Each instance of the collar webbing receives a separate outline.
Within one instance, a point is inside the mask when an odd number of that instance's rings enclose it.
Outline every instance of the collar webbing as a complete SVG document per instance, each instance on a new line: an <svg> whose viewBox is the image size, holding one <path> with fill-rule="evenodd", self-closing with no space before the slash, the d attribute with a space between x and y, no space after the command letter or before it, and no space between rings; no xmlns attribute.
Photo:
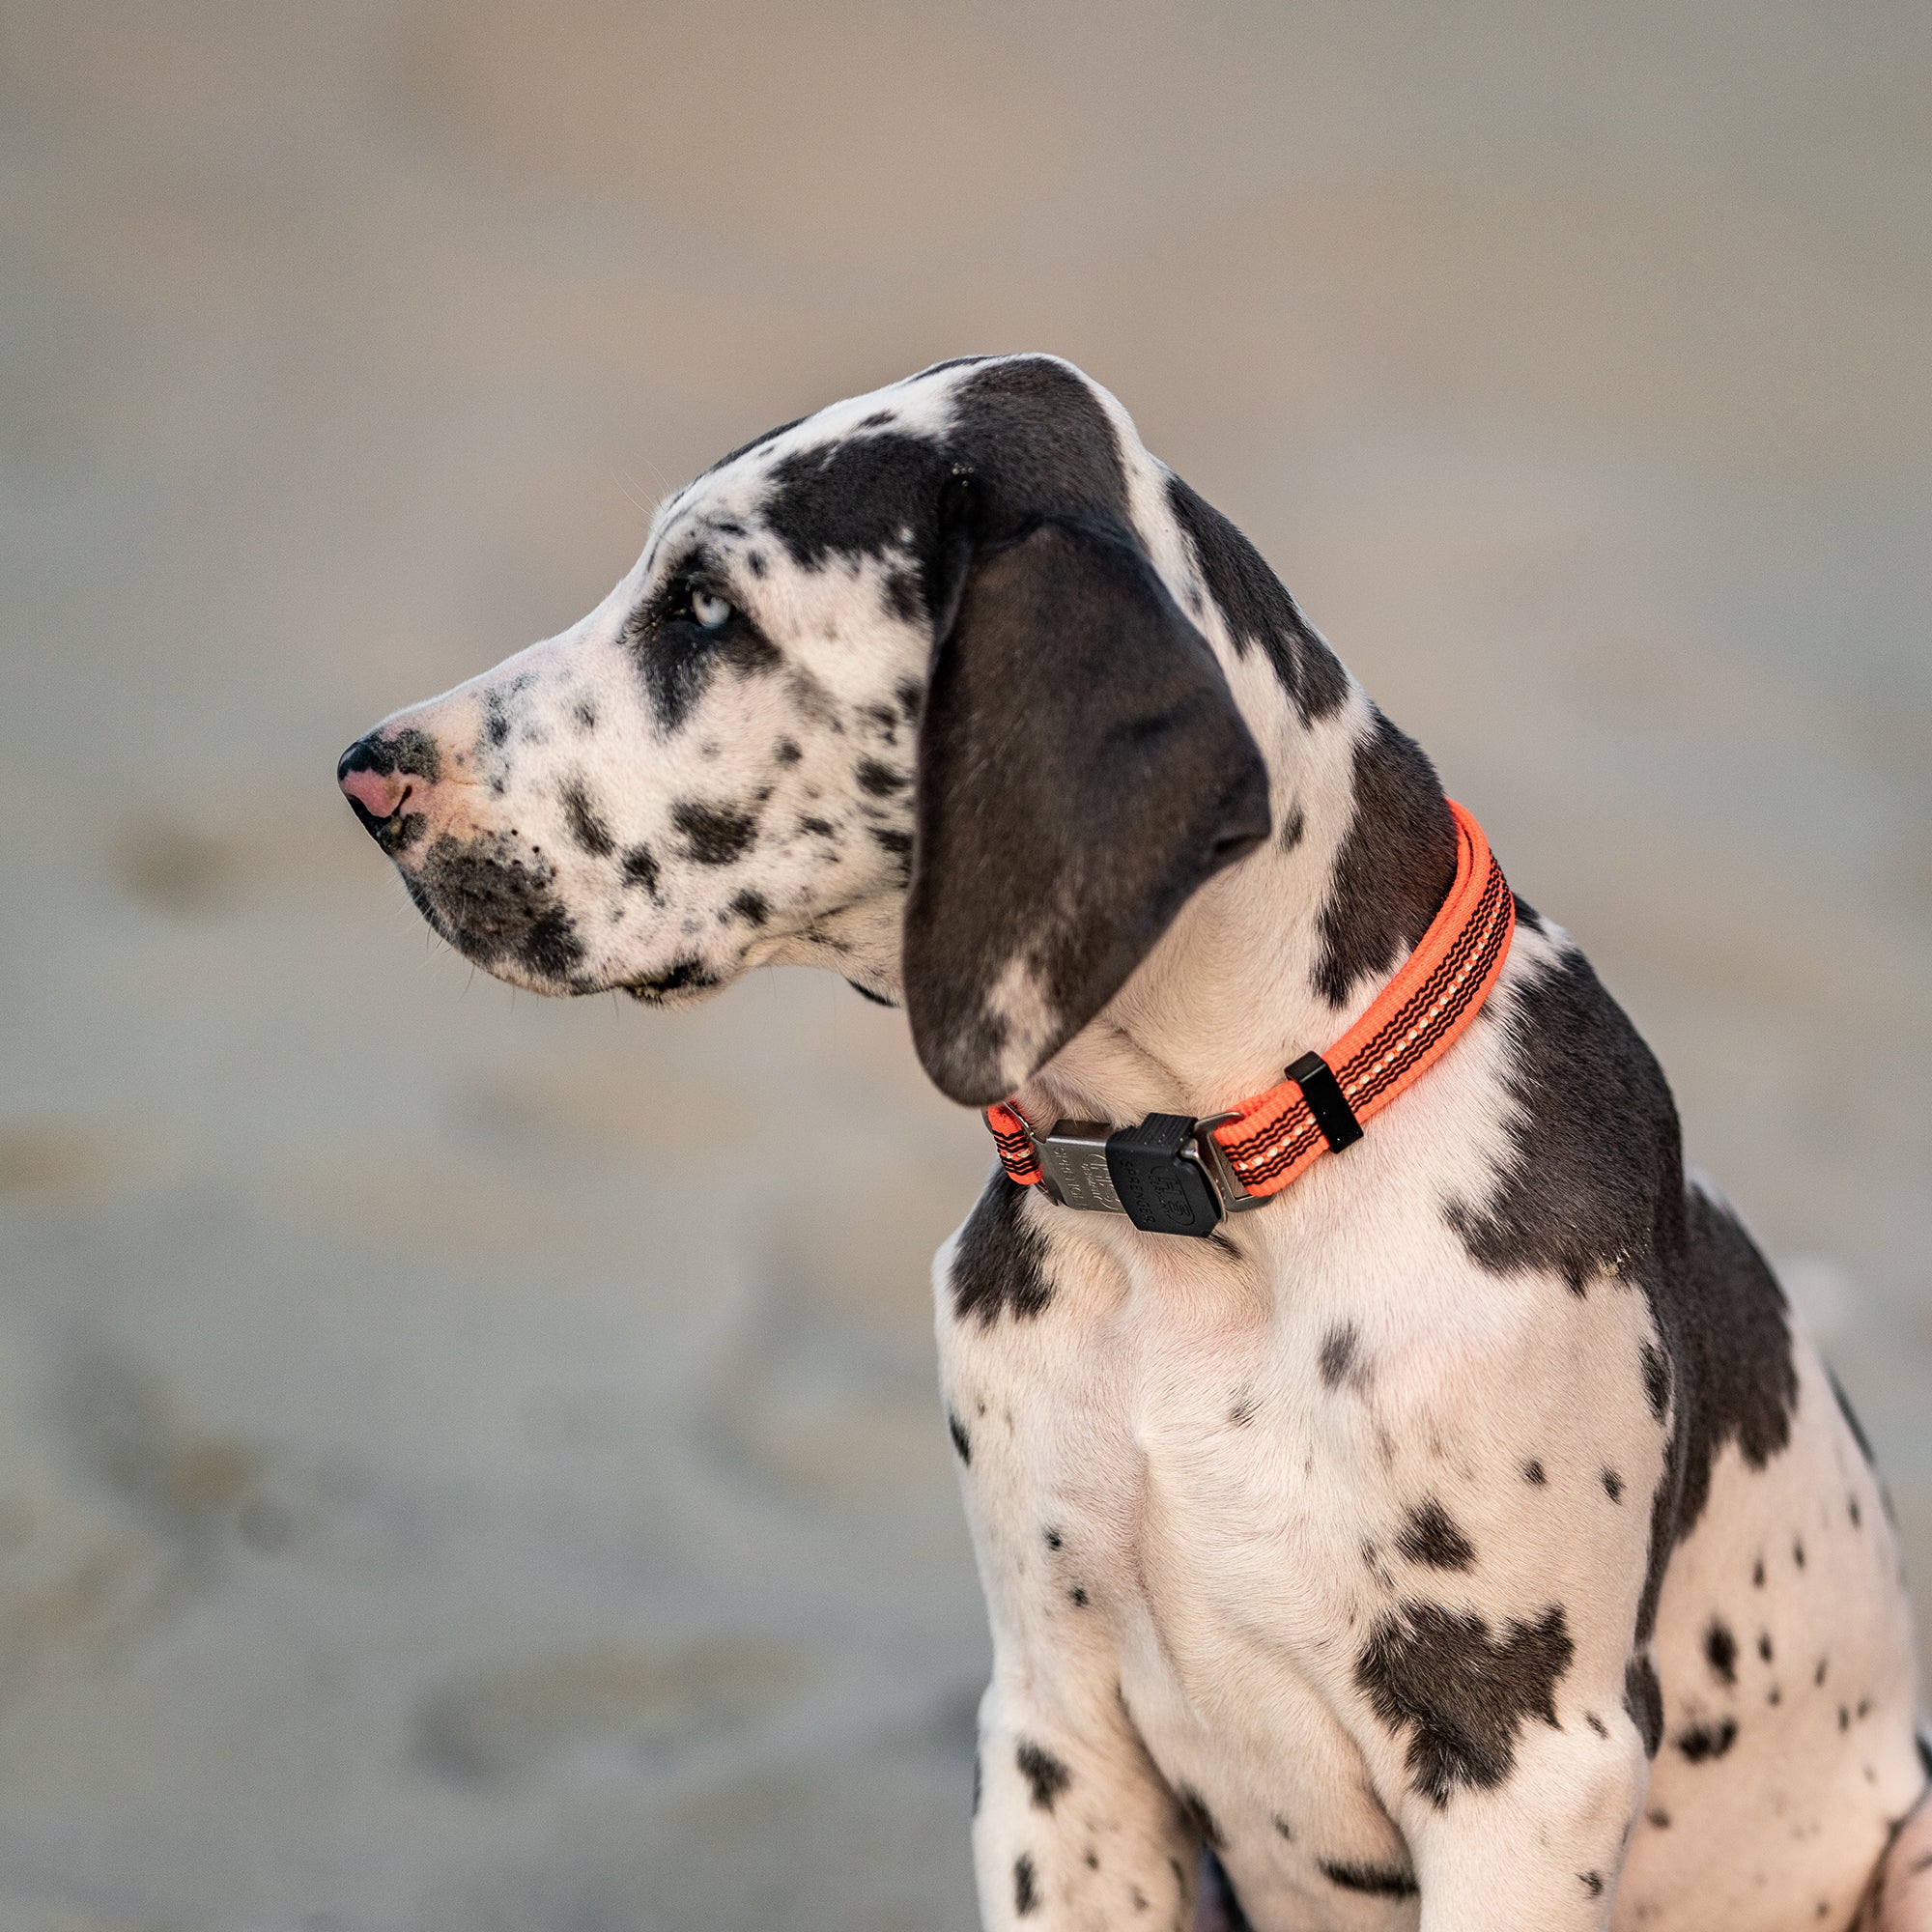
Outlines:
<svg viewBox="0 0 1932 1932"><path fill-rule="evenodd" d="M1458 837L1457 871L1448 895L1412 953L1353 1026L1324 1054L1304 1054L1280 1084L1238 1104L1210 1122L1192 1123L1201 1168L1218 1181L1230 1208L1256 1205L1282 1190L1326 1151L1350 1146L1370 1121L1435 1063L1475 1015L1503 968L1515 923L1515 899L1475 818L1449 800ZM1039 1153L1043 1142L1012 1101L984 1110L1002 1165L1013 1182L1037 1185L1046 1179Z"/></svg>

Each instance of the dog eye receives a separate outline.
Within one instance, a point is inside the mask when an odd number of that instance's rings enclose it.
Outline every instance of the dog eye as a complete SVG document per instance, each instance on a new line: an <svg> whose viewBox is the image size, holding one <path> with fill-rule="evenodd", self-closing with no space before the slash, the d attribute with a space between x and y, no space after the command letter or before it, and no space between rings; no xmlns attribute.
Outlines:
<svg viewBox="0 0 1932 1932"><path fill-rule="evenodd" d="M715 630L723 626L732 613L732 608L726 600L707 590L694 587L691 596L691 609L694 617L702 628Z"/></svg>

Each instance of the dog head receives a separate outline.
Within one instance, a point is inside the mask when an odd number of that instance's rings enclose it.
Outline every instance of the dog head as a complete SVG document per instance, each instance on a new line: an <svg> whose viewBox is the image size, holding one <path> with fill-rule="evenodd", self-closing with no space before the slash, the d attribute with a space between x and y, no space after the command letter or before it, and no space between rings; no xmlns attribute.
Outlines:
<svg viewBox="0 0 1932 1932"><path fill-rule="evenodd" d="M1212 649L1178 605L1143 535L1163 479L1114 400L1064 361L1017 355L952 362L783 427L734 452L661 506L638 565L587 618L443 696L394 715L343 754L340 783L433 927L488 972L546 994L624 989L649 1004L681 1005L764 963L830 964L873 998L905 1002L924 1067L952 1098L979 1105L1011 1093L1111 999L1197 887L1268 835L1267 777Z"/></svg>

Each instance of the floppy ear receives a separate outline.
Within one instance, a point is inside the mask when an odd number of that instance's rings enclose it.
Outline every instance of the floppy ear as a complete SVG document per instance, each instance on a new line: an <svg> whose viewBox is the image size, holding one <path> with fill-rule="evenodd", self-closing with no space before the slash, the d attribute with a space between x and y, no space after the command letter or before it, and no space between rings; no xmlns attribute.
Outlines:
<svg viewBox="0 0 1932 1932"><path fill-rule="evenodd" d="M915 1046L929 1076L953 1100L980 1106L1008 1096L1108 1002L1204 880L1268 836L1266 772L1207 642L1182 615L1137 544L1110 520L1065 517L1036 521L1011 537L971 551L954 535L956 611L940 636L921 724L915 856L905 917L902 968Z"/></svg>

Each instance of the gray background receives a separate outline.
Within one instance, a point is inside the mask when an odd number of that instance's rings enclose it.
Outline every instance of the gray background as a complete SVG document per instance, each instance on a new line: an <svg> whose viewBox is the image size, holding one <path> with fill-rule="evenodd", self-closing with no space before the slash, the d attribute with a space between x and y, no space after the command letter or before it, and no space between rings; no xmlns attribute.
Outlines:
<svg viewBox="0 0 1932 1932"><path fill-rule="evenodd" d="M1485 821L1515 884L1579 934L1674 1076L1695 1158L1730 1189L1827 1340L1889 1468L1925 1616L1932 1567L1928 973L1932 548L1932 13L1921 6L1213 4L1169 9L940 5L88 4L0 7L0 1924L9 1932L253 1927L326 1932L860 1932L969 1926L965 1786L985 1640L933 1393L924 1260L980 1185L986 1141L919 1079L900 1022L830 980L764 974L688 1018L514 997L433 944L330 784L335 753L371 722L575 619L632 560L658 493L765 425L961 351L1053 348L1111 384L1165 457L1253 532L1350 663Z"/></svg>

